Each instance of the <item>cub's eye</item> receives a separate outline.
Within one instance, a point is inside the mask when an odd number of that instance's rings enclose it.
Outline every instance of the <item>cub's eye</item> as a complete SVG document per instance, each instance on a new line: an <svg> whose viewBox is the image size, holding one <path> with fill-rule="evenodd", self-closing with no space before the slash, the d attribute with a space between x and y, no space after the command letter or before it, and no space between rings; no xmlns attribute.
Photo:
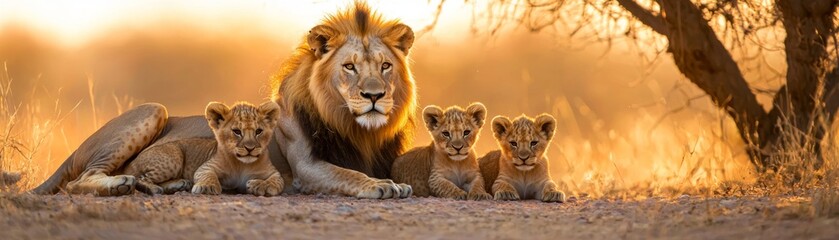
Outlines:
<svg viewBox="0 0 839 240"><path fill-rule="evenodd" d="M538 143L538 141L532 141L530 144L532 148L535 147Z"/></svg>
<svg viewBox="0 0 839 240"><path fill-rule="evenodd" d="M241 138L242 134L241 130L237 129L232 129L232 131L236 136L240 136Z"/></svg>
<svg viewBox="0 0 839 240"><path fill-rule="evenodd" d="M384 62L382 65L382 71L390 69L392 66L392 64L387 62Z"/></svg>
<svg viewBox="0 0 839 240"><path fill-rule="evenodd" d="M263 130L260 128L261 129L256 129L255 134L258 135L262 134Z"/></svg>
<svg viewBox="0 0 839 240"><path fill-rule="evenodd" d="M511 141L509 142L512 147L517 147L517 143L513 141Z"/></svg>
<svg viewBox="0 0 839 240"><path fill-rule="evenodd" d="M448 131L444 131L443 133L442 131L443 136L447 138L451 137L450 136L450 133Z"/></svg>
<svg viewBox="0 0 839 240"><path fill-rule="evenodd" d="M463 133L464 137L469 135L471 132L470 130L465 130Z"/></svg>
<svg viewBox="0 0 839 240"><path fill-rule="evenodd" d="M355 69L355 68L354 64L350 63L343 65L344 69L351 71L354 71Z"/></svg>

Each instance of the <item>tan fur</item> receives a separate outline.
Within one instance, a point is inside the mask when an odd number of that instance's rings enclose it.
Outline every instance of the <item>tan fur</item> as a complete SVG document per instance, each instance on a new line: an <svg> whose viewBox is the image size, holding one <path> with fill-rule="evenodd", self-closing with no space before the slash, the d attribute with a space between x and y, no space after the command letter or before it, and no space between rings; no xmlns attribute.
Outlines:
<svg viewBox="0 0 839 240"><path fill-rule="evenodd" d="M394 181L411 185L416 196L426 196L431 195L445 198L477 200L485 200L492 197L485 191L484 180L480 173L475 151L472 147L477 140L486 117L486 110L482 103L474 103L464 110L457 106L448 107L445 111L436 106L429 106L424 109L423 115L427 128L433 139L432 145L416 148L396 159L392 172Z"/></svg>
<svg viewBox="0 0 839 240"><path fill-rule="evenodd" d="M360 152L364 161L372 161L388 141L400 134L405 139L412 139L413 115L416 93L407 58L408 50L413 42L413 30L396 20L385 20L379 14L372 12L365 3L356 2L354 6L337 14L329 16L319 25L313 28L274 78L274 99L286 112L280 125L283 130L276 136L283 155L274 161L287 162L293 170L303 192L335 193L363 198L377 198L408 197L411 193L410 187L387 179L377 179L355 170L342 168L320 159L312 159L312 146L295 114L297 109L302 109L304 113L319 117L325 124L346 139ZM364 97L368 93L383 94L375 100ZM402 146L409 146L411 142L405 142ZM400 154L407 149L399 149Z"/></svg>
<svg viewBox="0 0 839 240"><path fill-rule="evenodd" d="M254 139L240 138L230 133L232 127L246 126L256 126L262 129L269 129L262 133L261 146L266 146L272 131L276 124L279 109L275 103L269 102L260 107L260 109L248 103L239 103L233 106L232 110L219 103L212 103L208 105L208 113L206 117L212 128L215 123L215 138L198 137L188 138L181 138L155 145L145 149L131 162L126 166L124 173L133 176L137 179L136 188L141 191L150 194L169 194L180 191L188 191L193 187L194 175L197 169L210 159L216 157L229 158L220 155L235 152L242 141ZM274 168L265 169L265 165L258 165L260 169L230 169L231 172L240 172L246 175L253 171L259 172ZM223 110L227 116L214 114ZM262 153L265 149L253 149L257 153ZM218 125L218 119L224 119L224 124ZM222 125L227 127L223 129L216 129ZM274 114L269 117L265 114Z"/></svg>
<svg viewBox="0 0 839 240"><path fill-rule="evenodd" d="M482 175L485 181L492 184L488 191L492 191L495 200L537 199L547 202L565 202L565 194L557 189L557 185L552 180L549 171L548 160L545 153L554 135L556 123L555 119L547 114L538 115L535 120L523 115L512 121L506 117L502 116L495 117L492 122L492 130L501 150L489 152L479 160Z"/></svg>
<svg viewBox="0 0 839 240"><path fill-rule="evenodd" d="M195 185L191 188L193 193L202 194L219 194L224 190L231 190L235 192L253 194L257 196L275 196L281 194L284 188L284 183L280 174L270 161L268 150L268 145L273 135L273 130L279 120L280 108L275 102L267 102L258 107L245 103L239 103L230 108L220 103L210 103L207 108L206 118L216 137L217 146L214 154L195 171L194 176Z"/></svg>

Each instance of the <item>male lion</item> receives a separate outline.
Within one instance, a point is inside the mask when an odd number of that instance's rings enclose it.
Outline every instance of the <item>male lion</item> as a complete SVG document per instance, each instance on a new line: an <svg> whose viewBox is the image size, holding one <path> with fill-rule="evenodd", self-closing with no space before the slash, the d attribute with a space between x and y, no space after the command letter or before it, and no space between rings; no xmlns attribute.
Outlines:
<svg viewBox="0 0 839 240"><path fill-rule="evenodd" d="M410 186L389 180L392 161L411 145L416 103L414 82L410 73L407 55L415 37L411 28L395 20L387 20L370 10L366 4L358 2L351 8L326 17L320 25L314 27L288 60L283 64L274 80L274 100L281 106L283 115L269 147L271 161L281 174L287 187L291 185L293 175L301 191L308 192L334 193L363 198L385 198L408 197L411 193ZM139 106L113 119L92 135L71 155L47 181L33 191L37 193L57 193L61 188L70 193L96 193L100 195L124 195L133 191L136 179L129 175L115 175L143 149L183 138L214 137L203 116L187 117L169 117L164 106L152 103Z"/></svg>
<svg viewBox="0 0 839 240"><path fill-rule="evenodd" d="M275 78L275 99L287 111L281 121L277 137L282 154L271 155L274 160L287 161L291 166L303 192L316 192L335 193L363 198L394 198L411 196L411 187L405 184L396 184L389 179L392 162L410 146L414 124L414 114L416 103L414 82L410 73L407 55L415 37L411 28L395 20L386 20L377 13L371 11L365 3L356 2L354 7L325 18L321 24L312 29L290 59L286 61Z"/></svg>

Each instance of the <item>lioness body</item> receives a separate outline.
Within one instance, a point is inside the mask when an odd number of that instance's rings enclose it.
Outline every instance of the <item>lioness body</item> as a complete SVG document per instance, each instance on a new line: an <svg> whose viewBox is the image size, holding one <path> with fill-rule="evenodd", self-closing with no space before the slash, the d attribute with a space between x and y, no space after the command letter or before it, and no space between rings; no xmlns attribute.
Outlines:
<svg viewBox="0 0 839 240"><path fill-rule="evenodd" d="M427 127L432 136L433 140L431 145L414 149L396 159L392 172L394 181L412 186L415 196L432 196L457 199L483 200L491 198L484 188L484 180L481 176L473 145L477 140L486 115L486 109L482 104L476 103L469 106L466 111L456 106L450 107L444 111L437 106L429 106L424 109L423 116Z"/></svg>
<svg viewBox="0 0 839 240"><path fill-rule="evenodd" d="M196 170L216 153L217 143L215 139L211 138L186 138L164 143L145 149L132 161L125 167L124 174L134 176L137 181L136 186L137 189L148 194L170 194L180 191L187 191L191 189L193 181L193 176Z"/></svg>
<svg viewBox="0 0 839 240"><path fill-rule="evenodd" d="M547 202L564 202L565 194L557 189L557 185L551 178L547 159L545 153L554 134L556 124L554 118L546 114L538 116L535 120L524 116L519 117L512 121L505 117L499 115L493 119L492 128L495 137L501 149L488 153L479 160L482 175L486 183L491 183L486 190L493 193L495 200L503 200L536 199Z"/></svg>

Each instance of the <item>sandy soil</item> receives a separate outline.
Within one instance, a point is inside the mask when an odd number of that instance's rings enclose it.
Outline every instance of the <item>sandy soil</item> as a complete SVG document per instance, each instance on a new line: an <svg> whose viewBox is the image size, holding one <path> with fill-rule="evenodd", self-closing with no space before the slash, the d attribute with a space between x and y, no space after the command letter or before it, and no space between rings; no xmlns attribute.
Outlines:
<svg viewBox="0 0 839 240"><path fill-rule="evenodd" d="M240 195L216 196L196 196L185 192L174 195L153 197L137 194L131 196L102 198L90 196L36 196L25 194L0 194L0 239L42 239L49 238L72 239L205 239L301 238L448 239L505 239L516 238L539 239L646 239L653 238L708 239L835 239L839 234L839 219L831 219L807 217L807 209L801 207L806 198L788 197L701 198L684 195L673 199L651 199L635 201L620 201L577 199L561 204L542 203L537 201L504 202L486 201L482 202L446 200L431 198L413 198L398 200L360 200L352 198L321 195L297 195L269 198Z"/></svg>

